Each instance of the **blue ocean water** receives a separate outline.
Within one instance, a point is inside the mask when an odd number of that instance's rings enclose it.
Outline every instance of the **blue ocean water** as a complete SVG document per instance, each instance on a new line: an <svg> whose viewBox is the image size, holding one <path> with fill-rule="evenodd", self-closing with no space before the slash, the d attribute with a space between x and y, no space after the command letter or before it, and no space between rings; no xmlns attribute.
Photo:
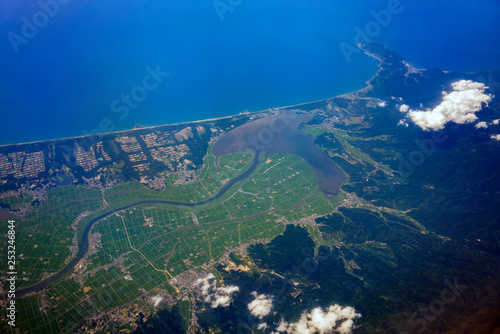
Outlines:
<svg viewBox="0 0 500 334"><path fill-rule="evenodd" d="M340 48L342 42L353 46L356 26L372 40L385 43L402 54L417 67L463 71L500 70L500 2L493 0L420 0L350 1L328 0L204 0L169 0L165 1L127 0L92 1L88 0L27 0L0 4L0 47L2 58L0 65L0 144L15 143L81 135L99 129L123 130L132 128L135 124L156 125L231 115L245 110L252 111L322 99L362 88L377 69L377 62L359 53L350 54L350 63ZM373 11L377 13L388 8L397 8L390 17L382 17L375 31ZM145 77L156 69L169 74L156 82ZM43 6L50 15L42 14ZM133 92L136 99L126 97Z"/></svg>

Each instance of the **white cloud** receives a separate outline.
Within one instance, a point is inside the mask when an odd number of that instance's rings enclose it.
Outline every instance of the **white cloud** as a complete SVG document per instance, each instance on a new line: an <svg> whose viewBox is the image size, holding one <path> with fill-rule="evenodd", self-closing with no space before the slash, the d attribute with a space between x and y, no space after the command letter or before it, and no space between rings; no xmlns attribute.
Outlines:
<svg viewBox="0 0 500 334"><path fill-rule="evenodd" d="M492 134L491 139L495 140L500 141L500 134L496 134L498 135L493 135Z"/></svg>
<svg viewBox="0 0 500 334"><path fill-rule="evenodd" d="M288 323L283 320L285 319L281 319L281 320L277 328L275 329L279 332L285 332L288 326Z"/></svg>
<svg viewBox="0 0 500 334"><path fill-rule="evenodd" d="M471 123L477 120L475 113L481 109L484 102L487 105L492 99L493 95L484 93L487 88L483 83L476 82L469 80L460 80L452 84L453 91L450 93L443 92L443 101L433 109L421 110L409 110L409 116L413 122L424 130L439 130L444 128L445 124L451 121L460 124Z"/></svg>
<svg viewBox="0 0 500 334"><path fill-rule="evenodd" d="M397 126L403 126L407 127L409 126L406 120L405 119L401 119L398 123Z"/></svg>
<svg viewBox="0 0 500 334"><path fill-rule="evenodd" d="M487 123L483 121L481 122L479 122L475 124L475 128L478 129L482 128L487 129L488 127Z"/></svg>
<svg viewBox="0 0 500 334"><path fill-rule="evenodd" d="M377 101L378 108L379 107L386 107L387 103L384 101Z"/></svg>
<svg viewBox="0 0 500 334"><path fill-rule="evenodd" d="M277 328L276 329L277 333L300 334L322 334L333 333L350 334L353 328L353 319L360 317L362 316L354 311L356 310L351 307L342 307L338 305L332 305L324 311L322 308L318 307L308 313L304 312L296 323L288 323L282 319Z"/></svg>
<svg viewBox="0 0 500 334"><path fill-rule="evenodd" d="M409 106L405 104L403 104L399 107L399 111L401 112L405 112L404 113L408 112L409 108Z"/></svg>
<svg viewBox="0 0 500 334"><path fill-rule="evenodd" d="M264 330L268 328L268 327L267 323L260 323L257 328L259 330Z"/></svg>
<svg viewBox="0 0 500 334"><path fill-rule="evenodd" d="M345 321L341 324L341 326L337 328L337 332L345 334L350 333L353 326L353 320L349 319Z"/></svg>
<svg viewBox="0 0 500 334"><path fill-rule="evenodd" d="M232 294L239 291L239 287L235 286L217 287L215 280L214 281L215 276L211 273L204 278L201 278L196 281L195 285L200 287L201 293L205 297L204 300L206 303L210 303L212 308L216 308L219 306L225 307L230 305L232 298Z"/></svg>
<svg viewBox="0 0 500 334"><path fill-rule="evenodd" d="M151 299L152 303L153 301L153 306L157 307L163 299L163 297L162 297L158 295L159 296L153 296Z"/></svg>
<svg viewBox="0 0 500 334"><path fill-rule="evenodd" d="M500 119L496 119L491 122L495 125L498 125L500 123Z"/></svg>
<svg viewBox="0 0 500 334"><path fill-rule="evenodd" d="M255 291L251 293L255 298L253 301L248 304L248 308L253 316L257 317L261 319L268 315L271 311L273 304L273 297L269 295L264 294L258 295Z"/></svg>

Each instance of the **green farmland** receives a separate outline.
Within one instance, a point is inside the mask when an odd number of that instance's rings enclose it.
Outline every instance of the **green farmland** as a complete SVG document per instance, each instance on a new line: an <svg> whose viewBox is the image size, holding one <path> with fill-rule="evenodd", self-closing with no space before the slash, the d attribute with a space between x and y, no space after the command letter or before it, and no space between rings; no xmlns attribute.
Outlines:
<svg viewBox="0 0 500 334"><path fill-rule="evenodd" d="M172 279L186 271L199 268L218 261L228 249L234 249L259 240L271 239L284 232L286 223L309 216L329 214L338 204L339 199L328 199L318 190L312 170L302 159L292 155L274 154L260 162L253 174L232 186L224 195L204 205L190 207L167 204L143 204L119 211L114 209L145 200L167 200L188 203L196 203L212 197L231 179L245 172L253 160L253 154L234 153L221 156L218 160L210 153L205 157L203 168L197 171L197 181L186 185L177 185L171 179L164 191L154 191L138 182L121 184L103 192L74 186L61 187L50 191L48 200L18 223L18 246L22 255L18 263L20 275L19 288L26 287L62 269L72 258L71 247L77 229L79 241L91 219L103 213L113 211L111 215L97 222L92 228L90 238L92 244L86 256L69 275L47 287L42 294L30 295L19 299L18 308L21 321L18 325L22 332L38 333L75 331L81 324L81 320L101 313L131 305L147 305L146 297L159 289L177 294L183 294L183 288L172 286Z"/></svg>

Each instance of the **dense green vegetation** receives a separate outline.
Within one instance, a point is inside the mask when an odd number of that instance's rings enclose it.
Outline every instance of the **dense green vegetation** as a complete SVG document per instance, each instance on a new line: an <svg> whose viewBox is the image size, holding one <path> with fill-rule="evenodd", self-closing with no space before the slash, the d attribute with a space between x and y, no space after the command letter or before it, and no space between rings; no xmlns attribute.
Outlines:
<svg viewBox="0 0 500 334"><path fill-rule="evenodd" d="M168 204L142 205L118 212L99 222L93 227L92 235L99 237L100 246L89 254L84 268L78 268L75 278L87 272L79 283L71 280L63 280L54 284L46 293L48 317L41 314L24 318L19 327L41 332L52 326L58 326L62 331L73 330L89 315L137 302L140 296L159 287L166 287L171 278L187 270L199 267L213 260L217 261L230 247L236 247L253 240L267 238L272 239L284 230L282 218L295 219L312 214L320 215L330 212L335 206L334 201L328 199L318 191L312 171L307 164L298 157L275 153L261 163L252 176L238 183L227 193L215 201L199 207L176 207ZM213 155L207 155L204 167L197 172L198 180L192 184L180 186L170 183L165 191L157 192L135 182L120 185L104 192L69 186L52 190L47 201L20 223L18 244L23 246L24 260L19 262L19 267L29 275L30 281L23 281L23 287L41 279L41 273L58 271L68 262L74 231L70 226L80 212L93 213L80 220L78 227L80 233L92 218L114 207L147 199L165 199L188 202L201 201L212 196L230 179L244 172L253 158L251 154L235 153L219 157L216 165ZM36 309L39 302L25 307Z"/></svg>
<svg viewBox="0 0 500 334"><path fill-rule="evenodd" d="M107 213L112 213L94 225L91 232L92 245L86 258L68 275L40 292L17 299L18 329L31 333L76 332L87 318L101 314L110 322L109 313L133 306L142 307L151 313L138 315L127 328L142 333L163 331L181 333L187 330L192 309L197 309L200 329L232 333L244 329L257 331L258 320L250 318L247 306L252 291L276 296L274 312L266 321L277 324L281 317L296 320L304 310L335 303L355 307L364 317L356 320L361 332L416 332L424 326L408 322L410 318L424 319L429 333L449 330L462 314L470 314L478 295L490 287L498 270L497 256L500 250L500 175L497 171L500 160L499 145L472 125L448 126L440 133L424 132L415 126L399 127L401 98L411 106L434 106L449 83L461 79L479 80L479 74L446 73L435 70L409 74L399 55L376 44L363 46L382 60L382 69L365 91L300 106L301 110L313 111L314 119L300 127L302 131L315 137L315 142L349 176L338 197L329 198L319 191L312 168L298 156L278 153L267 156L261 152L256 170L213 201L199 206L185 206L161 203L134 205L125 210L113 211L125 206L147 200L164 200L195 204L214 197L228 182L249 170L253 160L253 153L230 153L217 158L211 153L209 126L187 143L197 178L187 184L179 184L177 174L169 174L163 191L154 190L138 181L141 175L133 170L122 149L105 142L105 149L117 163L109 173L127 173L126 179L103 191L72 185L50 189L46 199L18 221L16 240L20 278L18 288L27 287L60 270L70 261L85 229L93 219ZM177 285L173 278L188 272L213 273L220 283L237 285L240 289L229 307L212 309L196 295L185 286ZM443 315L432 320L420 311L439 296L448 281L456 280L467 287L456 301L447 305ZM32 197L7 196L1 199L2 205L13 211L31 203ZM149 301L159 290L179 299L159 311ZM225 131L249 121L245 115L223 120L217 125ZM500 118L496 101L481 112L481 119ZM71 158L58 151L53 160L64 164ZM77 168L73 172L77 180L91 174ZM162 164L152 167L151 175L162 171ZM0 234L7 234L7 225L0 225ZM6 273L6 263L2 260L0 270ZM227 270L228 261L236 265ZM6 187L16 182L9 178Z"/></svg>

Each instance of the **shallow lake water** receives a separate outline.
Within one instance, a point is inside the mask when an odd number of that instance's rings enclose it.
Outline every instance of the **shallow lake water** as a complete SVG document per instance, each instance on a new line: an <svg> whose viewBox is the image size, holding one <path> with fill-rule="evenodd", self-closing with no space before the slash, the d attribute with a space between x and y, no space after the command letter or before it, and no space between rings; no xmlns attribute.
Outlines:
<svg viewBox="0 0 500 334"><path fill-rule="evenodd" d="M264 152L268 154L279 153L284 153L293 154L304 159L312 169L315 175L316 181L320 189L328 196L333 196L338 194L340 185L347 179L342 170L334 163L324 151L320 150L318 146L314 143L314 137L303 133L299 128L299 124L308 122L313 116L309 113L297 110L295 111L283 111L276 115L256 120L235 128L224 135L214 144L213 153L216 157L224 154L236 152L244 152L250 150L256 153Z"/></svg>

